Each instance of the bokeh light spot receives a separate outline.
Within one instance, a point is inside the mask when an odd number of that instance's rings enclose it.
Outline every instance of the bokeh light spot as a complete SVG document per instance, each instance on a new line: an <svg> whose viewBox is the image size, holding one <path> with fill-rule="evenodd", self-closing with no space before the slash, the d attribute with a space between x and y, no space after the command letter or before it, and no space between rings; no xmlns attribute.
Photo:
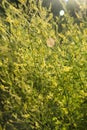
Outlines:
<svg viewBox="0 0 87 130"><path fill-rule="evenodd" d="M63 16L64 14L64 10L60 10L59 14L61 15L59 16Z"/></svg>

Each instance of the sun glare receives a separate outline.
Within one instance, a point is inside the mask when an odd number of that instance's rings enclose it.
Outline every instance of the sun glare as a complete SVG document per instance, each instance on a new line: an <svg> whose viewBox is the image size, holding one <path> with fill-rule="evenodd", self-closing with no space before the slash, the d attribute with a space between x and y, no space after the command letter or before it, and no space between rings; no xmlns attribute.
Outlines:
<svg viewBox="0 0 87 130"><path fill-rule="evenodd" d="M64 10L60 10L59 14L61 15L59 16L63 16L64 14Z"/></svg>

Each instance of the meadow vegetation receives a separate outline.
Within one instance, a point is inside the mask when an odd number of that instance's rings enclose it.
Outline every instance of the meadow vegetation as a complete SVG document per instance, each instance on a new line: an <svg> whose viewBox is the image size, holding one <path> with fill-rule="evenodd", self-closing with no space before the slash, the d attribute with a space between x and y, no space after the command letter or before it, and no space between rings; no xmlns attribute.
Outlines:
<svg viewBox="0 0 87 130"><path fill-rule="evenodd" d="M56 17L56 20L53 19L53 15L50 10L45 9L40 2L35 2L35 0L31 0L26 4L25 0L20 0L18 6L14 3L12 3L8 0L2 0L2 3L0 5L0 10L2 11L0 14L0 130L87 130L87 23L87 19L81 19L79 24L76 23L74 18L67 14L61 17Z"/></svg>

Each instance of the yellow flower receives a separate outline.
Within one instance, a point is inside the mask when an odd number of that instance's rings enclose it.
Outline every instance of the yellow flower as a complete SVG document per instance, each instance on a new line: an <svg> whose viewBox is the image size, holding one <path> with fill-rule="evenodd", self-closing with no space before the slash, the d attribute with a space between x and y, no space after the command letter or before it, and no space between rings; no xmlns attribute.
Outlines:
<svg viewBox="0 0 87 130"><path fill-rule="evenodd" d="M65 65L63 70L66 72L70 71L72 68L73 67L66 66Z"/></svg>

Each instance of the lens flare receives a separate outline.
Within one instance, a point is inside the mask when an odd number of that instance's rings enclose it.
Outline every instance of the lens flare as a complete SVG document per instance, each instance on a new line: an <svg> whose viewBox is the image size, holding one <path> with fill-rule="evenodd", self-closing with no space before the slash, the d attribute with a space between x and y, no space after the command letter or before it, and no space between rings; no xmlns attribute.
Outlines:
<svg viewBox="0 0 87 130"><path fill-rule="evenodd" d="M60 10L59 14L61 15L59 16L63 16L64 14L64 10Z"/></svg>

